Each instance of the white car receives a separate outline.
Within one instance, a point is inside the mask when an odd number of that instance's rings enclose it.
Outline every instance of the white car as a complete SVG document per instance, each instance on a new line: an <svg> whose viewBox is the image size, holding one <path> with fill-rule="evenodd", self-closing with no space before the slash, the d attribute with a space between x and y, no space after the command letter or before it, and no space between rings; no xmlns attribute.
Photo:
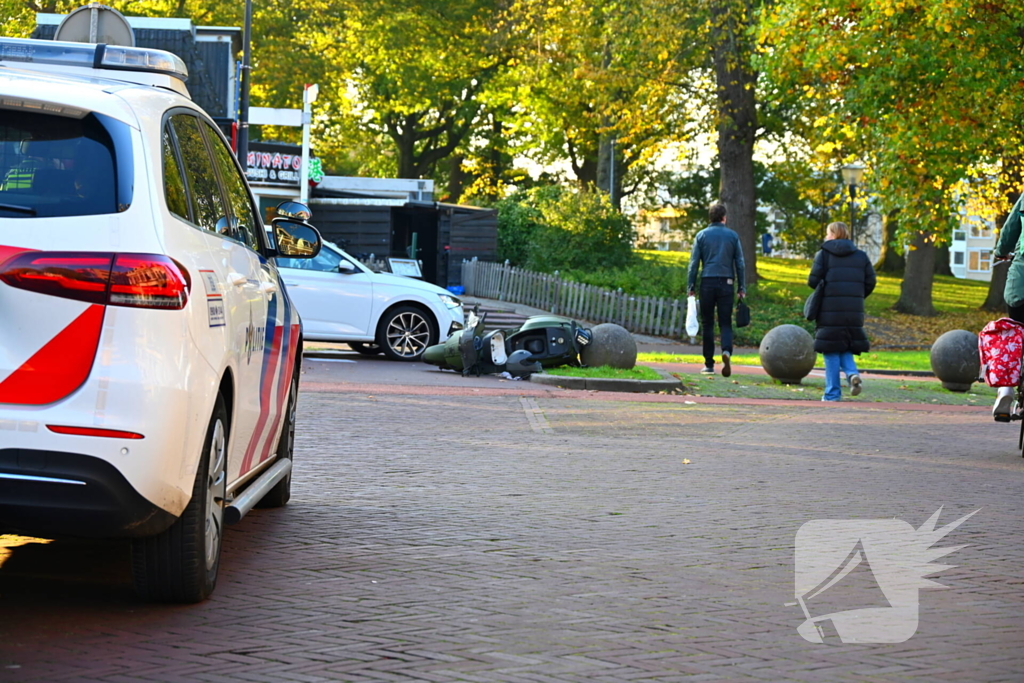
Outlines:
<svg viewBox="0 0 1024 683"><path fill-rule="evenodd" d="M395 360L418 361L427 347L444 341L454 332L464 327L464 315L461 301L441 287L412 278L386 273L374 273L336 245L324 240L322 251L313 259L279 259L278 263L290 295L303 319L305 341L346 342L355 350L366 355L381 353Z"/></svg>
<svg viewBox="0 0 1024 683"><path fill-rule="evenodd" d="M43 536L132 537L134 582L144 598L191 603L208 597L216 582L224 523L240 519L256 502L276 507L288 501L302 331L275 264L275 256L313 257L319 248L319 234L302 219L301 206L273 227L279 244L270 244L239 165L218 128L186 95L184 63L169 52L125 47L0 38L0 531Z"/></svg>

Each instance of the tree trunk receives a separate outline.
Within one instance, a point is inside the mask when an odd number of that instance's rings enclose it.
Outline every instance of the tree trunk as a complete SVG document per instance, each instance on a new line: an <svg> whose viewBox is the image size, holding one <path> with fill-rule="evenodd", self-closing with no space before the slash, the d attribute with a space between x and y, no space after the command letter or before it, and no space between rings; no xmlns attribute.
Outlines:
<svg viewBox="0 0 1024 683"><path fill-rule="evenodd" d="M1004 297L1004 291L1009 268L1007 262L995 262L991 269L991 278L987 295L985 300L981 307L982 310L1003 314L1006 312L1006 305Z"/></svg>
<svg viewBox="0 0 1024 683"><path fill-rule="evenodd" d="M755 91L756 73L751 65L753 50L750 25L754 15L750 0L712 0L712 26L713 60L716 78L718 102L718 149L721 173L720 186L720 199L727 206L727 224L739 234L745 260L747 285L751 285L757 282L756 259L757 234L755 222L756 206L753 153L757 123Z"/></svg>
<svg viewBox="0 0 1024 683"><path fill-rule="evenodd" d="M462 154L453 154L449 159L449 169L446 201L453 204L458 204L464 190L466 174L463 168L463 163L466 157Z"/></svg>
<svg viewBox="0 0 1024 683"><path fill-rule="evenodd" d="M580 167L580 171L577 175L578 179L583 187L587 187L596 186L597 182L597 174L598 164L597 159L588 157L582 160Z"/></svg>
<svg viewBox="0 0 1024 683"><path fill-rule="evenodd" d="M398 162L397 177L407 179L418 178L417 171L417 162L415 152L415 142L412 135L404 135L395 139L398 153Z"/></svg>
<svg viewBox="0 0 1024 683"><path fill-rule="evenodd" d="M901 285L901 294L893 308L898 312L921 316L933 316L938 314L932 303L932 292L934 277L936 250L935 243L931 236L924 233L917 233L908 248L906 256L906 267Z"/></svg>
<svg viewBox="0 0 1024 683"><path fill-rule="evenodd" d="M617 209L621 208L623 177L625 170L620 145L616 144L615 138L602 135L599 147L599 153L597 163L596 177L598 189L608 194L613 205Z"/></svg>
<svg viewBox="0 0 1024 683"><path fill-rule="evenodd" d="M1006 308L1004 293L1009 267L1007 262L995 261L993 257L990 273L991 274L987 296L980 308L985 311L998 312L1004 312ZM996 224L1000 230L1008 215L1006 212L996 218Z"/></svg>
<svg viewBox="0 0 1024 683"><path fill-rule="evenodd" d="M903 273L906 265L905 257L897 253L894 245L898 224L899 209L888 212L883 221L883 229L881 250L879 258L875 266L876 272L893 273Z"/></svg>
<svg viewBox="0 0 1024 683"><path fill-rule="evenodd" d="M488 148L485 174L490 177L484 197L491 201L496 201L501 198L507 164L506 153L508 142L504 137L504 127L501 119L492 112L491 119L490 138L488 142Z"/></svg>
<svg viewBox="0 0 1024 683"><path fill-rule="evenodd" d="M936 248L935 262L934 271L936 275L944 275L951 276L953 275L950 264L950 251L949 244Z"/></svg>

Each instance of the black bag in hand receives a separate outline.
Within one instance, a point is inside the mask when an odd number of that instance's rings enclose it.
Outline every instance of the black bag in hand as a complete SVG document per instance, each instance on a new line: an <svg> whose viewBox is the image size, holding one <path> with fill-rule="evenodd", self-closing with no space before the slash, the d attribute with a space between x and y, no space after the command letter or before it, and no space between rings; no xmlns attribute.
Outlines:
<svg viewBox="0 0 1024 683"><path fill-rule="evenodd" d="M822 300L824 297L825 281L823 278L817 286L814 291L807 299L804 306L803 314L806 319L813 322L818 316L820 309Z"/></svg>
<svg viewBox="0 0 1024 683"><path fill-rule="evenodd" d="M740 299L736 307L735 322L736 327L741 328L748 326L750 323L750 310L745 300L746 299Z"/></svg>
<svg viewBox="0 0 1024 683"><path fill-rule="evenodd" d="M804 306L803 314L806 319L810 321L816 320L819 314L824 294L829 263L829 256L827 252L820 252L825 254L825 271L814 291L807 299Z"/></svg>

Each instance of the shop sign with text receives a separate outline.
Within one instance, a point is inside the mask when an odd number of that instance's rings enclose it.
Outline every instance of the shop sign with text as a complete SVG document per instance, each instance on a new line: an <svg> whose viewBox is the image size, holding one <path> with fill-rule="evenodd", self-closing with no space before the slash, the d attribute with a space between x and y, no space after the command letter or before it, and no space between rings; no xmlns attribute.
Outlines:
<svg viewBox="0 0 1024 683"><path fill-rule="evenodd" d="M302 162L300 146L252 143L247 156L247 177L250 182L258 182L299 186L300 181L301 163Z"/></svg>

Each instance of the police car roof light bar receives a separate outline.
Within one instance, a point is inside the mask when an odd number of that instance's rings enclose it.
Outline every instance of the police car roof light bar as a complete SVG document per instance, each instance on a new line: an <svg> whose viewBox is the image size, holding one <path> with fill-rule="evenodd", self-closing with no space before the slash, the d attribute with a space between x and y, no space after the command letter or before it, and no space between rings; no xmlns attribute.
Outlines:
<svg viewBox="0 0 1024 683"><path fill-rule="evenodd" d="M10 38L0 38L0 62L17 63L32 63L115 70L156 73L172 76L183 81L188 79L188 70L182 59L172 53L161 50L113 45Z"/></svg>

